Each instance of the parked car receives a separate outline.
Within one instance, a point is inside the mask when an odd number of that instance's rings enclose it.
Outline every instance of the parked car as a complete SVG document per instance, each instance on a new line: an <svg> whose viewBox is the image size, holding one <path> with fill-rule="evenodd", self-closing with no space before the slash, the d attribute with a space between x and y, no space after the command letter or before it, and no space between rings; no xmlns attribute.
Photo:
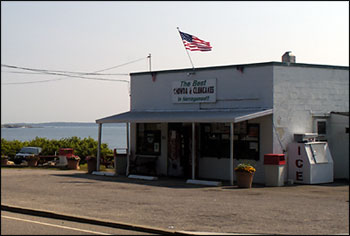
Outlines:
<svg viewBox="0 0 350 236"><path fill-rule="evenodd" d="M22 147L21 149L16 155L14 159L14 163L17 164L21 164L23 160L27 160L25 159L29 156L39 155L41 153L42 149L43 148L37 147Z"/></svg>

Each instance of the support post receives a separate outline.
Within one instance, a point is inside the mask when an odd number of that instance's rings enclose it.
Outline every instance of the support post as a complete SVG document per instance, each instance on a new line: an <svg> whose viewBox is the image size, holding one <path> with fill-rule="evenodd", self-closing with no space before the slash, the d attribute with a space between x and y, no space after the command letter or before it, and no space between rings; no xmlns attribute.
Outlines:
<svg viewBox="0 0 350 236"><path fill-rule="evenodd" d="M230 166L229 164L230 172L230 184L233 185L233 170L234 172L233 159L234 143L234 124L232 121L230 124Z"/></svg>
<svg viewBox="0 0 350 236"><path fill-rule="evenodd" d="M102 130L102 123L99 123L98 132L98 141L97 156L97 162L96 171L100 171L100 167L101 151L101 146Z"/></svg>
<svg viewBox="0 0 350 236"><path fill-rule="evenodd" d="M116 176L118 174L117 169L117 150L118 149L114 148L114 156L113 154L114 158L114 170Z"/></svg>
<svg viewBox="0 0 350 236"><path fill-rule="evenodd" d="M129 135L129 123L126 123L126 128L127 148L126 153L127 151L126 155L127 153L127 160L126 175L127 177L129 174L130 158L130 150Z"/></svg>
<svg viewBox="0 0 350 236"><path fill-rule="evenodd" d="M192 178L194 181L195 177L195 150L196 152L195 147L195 123L192 123Z"/></svg>

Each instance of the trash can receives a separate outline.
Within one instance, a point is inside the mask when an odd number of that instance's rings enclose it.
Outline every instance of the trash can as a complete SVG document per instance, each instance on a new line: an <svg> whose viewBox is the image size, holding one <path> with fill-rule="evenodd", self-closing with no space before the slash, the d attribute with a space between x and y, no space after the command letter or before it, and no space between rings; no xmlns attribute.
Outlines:
<svg viewBox="0 0 350 236"><path fill-rule="evenodd" d="M264 157L265 178L265 186L284 186L284 180L286 172L286 164L285 155L283 154L265 154Z"/></svg>
<svg viewBox="0 0 350 236"><path fill-rule="evenodd" d="M89 175L90 174L95 171L97 170L97 158L92 156L88 156L84 159L87 161L88 171Z"/></svg>
<svg viewBox="0 0 350 236"><path fill-rule="evenodd" d="M116 174L121 175L126 175L127 161L127 151L124 153L117 153L117 149L114 149L114 153L115 167Z"/></svg>

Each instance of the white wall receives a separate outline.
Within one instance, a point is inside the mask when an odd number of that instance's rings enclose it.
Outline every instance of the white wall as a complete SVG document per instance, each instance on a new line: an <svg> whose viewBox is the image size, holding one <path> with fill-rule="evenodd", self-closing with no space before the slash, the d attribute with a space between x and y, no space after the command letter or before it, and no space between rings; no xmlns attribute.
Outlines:
<svg viewBox="0 0 350 236"><path fill-rule="evenodd" d="M256 123L260 124L260 150L259 161L249 160L249 163L253 164L257 171L255 173L253 180L254 183L264 183L265 179L264 166L263 164L264 160L264 155L267 154L272 153L272 149L273 145L272 140L272 115L267 116L255 119L249 120L248 123ZM230 180L230 158L219 158L206 157L208 158L202 157L204 158L199 158L198 170L198 174L199 178L219 179L226 180ZM234 159L234 167L238 165L239 163L248 161L243 159L239 160ZM234 174L234 180L236 180L236 176Z"/></svg>
<svg viewBox="0 0 350 236"><path fill-rule="evenodd" d="M328 137L329 146L333 160L334 166L334 178L344 179L342 178L349 179L349 133L344 132L347 126L349 129L349 116L342 115L338 114L331 114L329 121L330 125Z"/></svg>
<svg viewBox="0 0 350 236"><path fill-rule="evenodd" d="M307 133L314 132L313 127L313 120L312 113L328 113L332 111L344 112L349 110L349 71L344 69L321 68L297 66L275 66L273 71L274 75L273 96L274 124L274 153L282 153L282 148L278 140L278 136L281 141L283 148L286 149L288 143L292 142L294 133Z"/></svg>
<svg viewBox="0 0 350 236"><path fill-rule="evenodd" d="M235 67L206 70L199 70L193 75L189 76L187 71L177 71L161 72L157 73L155 81L153 81L151 73L132 74L131 79L131 110L135 111L148 110L195 110L203 108L207 109L228 108L272 108L272 65L264 66L250 66L245 68L243 72L238 71ZM213 79L217 78L217 102L209 104L202 103L190 104L178 104L172 102L172 81L191 80Z"/></svg>
<svg viewBox="0 0 350 236"><path fill-rule="evenodd" d="M193 75L188 75L188 71L173 71L157 73L155 81L150 73L133 74L131 77L131 111L154 110L198 110L203 109L240 108L261 108L272 109L272 80L272 65L259 66L248 66L244 68L243 72L238 71L235 67L199 70ZM216 79L217 97L216 103L212 103L176 104L172 102L172 82L184 80L201 80L203 79ZM199 166L199 177L203 178L224 179L229 180L229 159L201 158ZM272 152L272 116L256 119L250 122L260 123L260 160L263 160L263 155ZM158 161L158 174L167 174L167 124L163 124L162 127L162 144L162 154ZM261 161L256 163L257 170L254 182L263 182L264 178L263 166ZM135 144L136 136L132 136L132 147L135 151ZM136 129L134 124L131 129ZM131 134L135 134L135 130Z"/></svg>
<svg viewBox="0 0 350 236"><path fill-rule="evenodd" d="M294 142L294 133L306 133L317 132L314 127L315 119L323 117L318 114L326 113L336 111L340 112L349 111L349 71L344 69L306 67L290 66L292 67L282 66L274 66L274 81L273 108L274 112L273 149L273 153L283 153L283 150L287 151L285 154L288 160L288 153L287 147L289 143ZM312 113L319 115L313 117ZM341 168L348 168L348 165L344 166ZM337 175L337 169L334 173Z"/></svg>
<svg viewBox="0 0 350 236"><path fill-rule="evenodd" d="M332 111L344 112L349 110L349 70L327 67L299 66L286 66L269 64L265 65L245 66L243 73L239 71L234 67L216 68L195 71L195 75L188 76L188 71L178 71L158 72L154 81L150 73L140 73L131 75L131 111L154 110L189 110L231 108L273 108L273 124L270 116L250 121L261 123L260 128L260 161L256 163L257 171L254 178L255 183L264 183L263 155L269 153L282 153L293 140L294 133L301 133L314 132L312 113L328 113ZM208 104L176 104L172 102L172 81L211 79L217 78L217 102ZM229 159L201 158L199 166L199 178L219 178L229 180ZM160 173L166 174L167 142L162 139L162 158L159 162ZM135 135L134 130L132 141L132 147L135 151ZM162 126L162 136L167 133L166 126ZM234 165L239 164L235 160Z"/></svg>

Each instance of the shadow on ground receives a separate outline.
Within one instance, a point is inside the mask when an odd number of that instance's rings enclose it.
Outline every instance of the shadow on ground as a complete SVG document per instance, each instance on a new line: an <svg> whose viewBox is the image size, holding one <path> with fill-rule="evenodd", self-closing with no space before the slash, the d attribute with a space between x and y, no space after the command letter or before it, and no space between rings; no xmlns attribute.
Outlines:
<svg viewBox="0 0 350 236"><path fill-rule="evenodd" d="M236 185L231 186L228 181L223 181L221 186L218 187L214 186L210 186L190 184L186 184L186 179L182 178L168 177L158 177L158 180L149 180L131 179L121 175L115 176L104 176L96 175L85 173L64 173L60 174L51 174L58 177L65 177L81 179L90 180L110 182L114 182L131 184L144 185L156 187L177 188L191 189L192 188L217 188L237 190L242 190ZM317 184L315 185L320 186L334 187L341 186L349 186L349 181L345 179L340 179L333 182L334 183ZM252 188L266 188L265 184L257 184L253 183ZM288 188L302 185L304 184L294 184L290 185L285 185L281 187L288 187ZM86 181L74 181L77 183L86 183Z"/></svg>
<svg viewBox="0 0 350 236"><path fill-rule="evenodd" d="M62 174L51 174L54 176L61 177L65 177L81 179L90 180L109 182L114 182L132 184L144 185L157 187L176 188L207 188L212 186L193 185L191 184L186 184L186 179L180 178L162 177L158 177L158 180L149 180L131 179L124 176L118 175L120 176L102 176L84 173L72 173L70 174L64 173ZM80 183L84 183L84 181L76 181Z"/></svg>

